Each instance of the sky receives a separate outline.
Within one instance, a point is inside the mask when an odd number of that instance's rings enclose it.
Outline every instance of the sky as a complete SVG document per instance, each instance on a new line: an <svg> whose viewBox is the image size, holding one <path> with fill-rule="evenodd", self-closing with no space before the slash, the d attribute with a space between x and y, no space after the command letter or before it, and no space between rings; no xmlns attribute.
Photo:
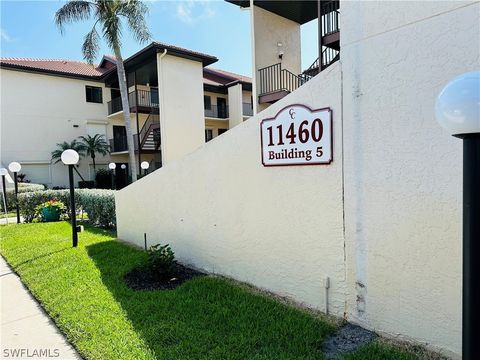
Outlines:
<svg viewBox="0 0 480 360"><path fill-rule="evenodd" d="M219 61L212 66L244 75L251 76L252 71L251 63L250 16L249 10L242 10L237 6L220 0L202 1L158 1L145 1L150 10L147 20L147 24L154 40L206 53L217 57ZM32 1L10 0L0 0L0 57L20 57L58 59L83 60L81 46L85 35L94 24L91 20L67 25L65 34L61 35L53 20L55 12L64 4L65 0ZM302 63L304 70L317 58L316 22L314 21L302 26ZM125 30L123 37L122 52L125 59L145 46L137 43ZM99 55L113 53L103 42ZM101 59L100 55L97 62Z"/></svg>

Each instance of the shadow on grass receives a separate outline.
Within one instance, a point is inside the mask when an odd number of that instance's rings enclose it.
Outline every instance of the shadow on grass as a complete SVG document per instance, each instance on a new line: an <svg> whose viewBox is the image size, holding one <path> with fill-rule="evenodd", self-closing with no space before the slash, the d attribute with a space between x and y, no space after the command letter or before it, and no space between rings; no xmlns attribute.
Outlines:
<svg viewBox="0 0 480 360"><path fill-rule="evenodd" d="M321 350L322 342L326 335L334 330L332 326L314 319L303 312L290 308L262 296L254 295L223 279L212 277L198 277L186 282L174 290L164 291L134 291L125 286L124 275L134 267L144 263L147 258L146 253L116 241L108 241L87 246L87 252L101 273L102 281L122 307L135 330L153 352L158 359L244 359L248 358L267 359L315 359L324 358Z"/></svg>
<svg viewBox="0 0 480 360"><path fill-rule="evenodd" d="M32 258L24 261L15 265L12 269L16 270L22 266L38 260L40 260L45 258L59 253L64 252L70 249L72 247L65 247L65 248L39 255Z"/></svg>

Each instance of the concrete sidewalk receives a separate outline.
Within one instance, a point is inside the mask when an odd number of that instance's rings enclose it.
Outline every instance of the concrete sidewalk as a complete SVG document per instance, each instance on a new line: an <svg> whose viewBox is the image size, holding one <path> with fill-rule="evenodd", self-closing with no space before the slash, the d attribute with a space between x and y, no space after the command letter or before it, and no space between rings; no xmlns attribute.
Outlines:
<svg viewBox="0 0 480 360"><path fill-rule="evenodd" d="M24 286L17 275L13 272L4 259L0 255L0 269L1 323L0 344L1 350L0 359L78 359L82 359L71 345L65 339L53 322Z"/></svg>

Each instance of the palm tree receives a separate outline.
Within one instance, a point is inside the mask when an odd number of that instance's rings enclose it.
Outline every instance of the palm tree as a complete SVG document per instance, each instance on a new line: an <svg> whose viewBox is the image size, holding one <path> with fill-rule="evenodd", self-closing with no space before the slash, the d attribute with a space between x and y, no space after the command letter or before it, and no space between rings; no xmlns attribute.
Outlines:
<svg viewBox="0 0 480 360"><path fill-rule="evenodd" d="M72 149L76 151L79 155L80 158L84 156L84 145L80 142L78 140L74 139L69 143L65 141L62 143L57 143L57 149L52 152L51 155L51 161L55 160L54 162L55 164L60 162L61 160L61 156L63 152L64 151L68 149ZM79 172L75 166L74 168L73 168L82 180L83 181L85 181L81 174Z"/></svg>
<svg viewBox="0 0 480 360"><path fill-rule="evenodd" d="M130 118L130 110L128 100L128 92L122 54L121 53L121 36L122 20L126 21L127 26L131 31L134 37L139 43L143 43L147 41L151 38L150 34L146 26L145 17L148 12L148 8L141 0L104 0L76 1L70 0L55 13L55 21L63 34L65 25L73 22L86 20L93 16L95 21L92 30L86 34L82 48L84 57L89 63L93 63L99 49L100 36L96 29L97 24L101 26L103 38L114 53L116 58L117 71L127 137L127 142L132 181L137 181L137 171L134 150L134 143Z"/></svg>
<svg viewBox="0 0 480 360"><path fill-rule="evenodd" d="M86 136L80 136L79 138L81 141L80 145L81 149L85 152L85 154L91 157L93 163L94 173L96 172L96 167L95 158L96 152L104 156L110 153L110 147L107 143L104 136L105 135L96 134L93 136L88 135Z"/></svg>
<svg viewBox="0 0 480 360"><path fill-rule="evenodd" d="M61 156L63 152L64 151L68 149L72 149L74 150L79 154L80 158L84 155L84 151L82 143L75 139L69 143L65 141L62 143L57 143L57 149L52 152L51 155L51 161L55 160L54 162L55 164L61 161Z"/></svg>

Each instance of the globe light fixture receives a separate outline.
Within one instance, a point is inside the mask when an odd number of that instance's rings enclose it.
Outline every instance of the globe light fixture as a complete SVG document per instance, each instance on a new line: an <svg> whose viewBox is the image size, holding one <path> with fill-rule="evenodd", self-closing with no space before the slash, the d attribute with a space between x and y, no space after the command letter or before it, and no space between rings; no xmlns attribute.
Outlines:
<svg viewBox="0 0 480 360"><path fill-rule="evenodd" d="M147 172L150 165L149 162L145 161L141 162L140 166L142 167L140 168L144 170L144 174L147 175Z"/></svg>
<svg viewBox="0 0 480 360"><path fill-rule="evenodd" d="M79 159L79 155L75 150L71 149L66 149L68 150L63 151L61 155L61 161L66 165L74 165L78 163Z"/></svg>
<svg viewBox="0 0 480 360"><path fill-rule="evenodd" d="M480 302L480 283L478 275L480 264L478 260L480 256L480 70L463 74L455 78L445 86L438 96L435 107L437 122L452 135L463 140L463 285L462 338L462 359L479 359L480 352L476 346L475 331L475 322L480 316L480 310L478 306Z"/></svg>
<svg viewBox="0 0 480 360"><path fill-rule="evenodd" d="M8 165L8 169L14 174L14 186L15 196L16 210L17 224L21 223L20 222L20 215L18 199L18 173L21 169L21 164L17 162L12 162Z"/></svg>
<svg viewBox="0 0 480 360"><path fill-rule="evenodd" d="M108 166L111 171L111 188L112 190L116 188L114 179L115 175L114 172L116 168L116 163L112 162L108 164Z"/></svg>
<svg viewBox="0 0 480 360"><path fill-rule="evenodd" d="M126 165L124 164L122 164L121 167L122 170L125 170L126 169Z"/></svg>
<svg viewBox="0 0 480 360"><path fill-rule="evenodd" d="M13 173L16 173L20 171L21 169L21 164L17 162L12 162L8 165L8 169Z"/></svg>
<svg viewBox="0 0 480 360"><path fill-rule="evenodd" d="M76 223L76 219L75 198L74 188L73 167L78 163L79 159L79 154L75 150L71 149L66 149L68 150L63 151L61 155L61 159L64 164L68 165L69 171L70 200L72 232L72 246L77 248L78 244L78 231Z"/></svg>

